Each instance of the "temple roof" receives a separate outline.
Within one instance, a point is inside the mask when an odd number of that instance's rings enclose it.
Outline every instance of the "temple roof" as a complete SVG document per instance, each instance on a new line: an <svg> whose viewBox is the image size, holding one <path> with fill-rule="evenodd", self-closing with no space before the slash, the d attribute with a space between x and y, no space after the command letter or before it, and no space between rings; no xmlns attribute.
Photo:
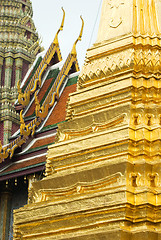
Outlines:
<svg viewBox="0 0 161 240"><path fill-rule="evenodd" d="M65 121L66 113L66 106L69 94L76 90L77 80L79 72L79 68L76 51L76 43L81 39L84 23L82 18L82 28L80 34L66 60L62 62L61 54L58 42L58 33L63 28L65 12L64 12L62 23L52 43L46 53L39 53L32 66L28 71L21 85L18 83L18 89L19 95L15 105L16 110L20 112L20 127L18 131L14 133L10 140L10 143L5 146L0 145L0 181L15 177L16 177L42 170L44 169L45 162L48 146L49 145L54 143L56 138L56 131L58 123Z"/></svg>
<svg viewBox="0 0 161 240"><path fill-rule="evenodd" d="M79 72L75 72L77 73L70 74L67 80L62 93L59 100L53 109L48 114L46 118L43 122L42 125L37 128L33 137L29 137L26 141L21 147L16 150L12 158L12 159L7 158L1 165L0 176L0 181L14 177L16 177L27 174L33 172L39 171L44 169L45 164L48 145L55 143L57 125L65 120L66 114L66 106L69 94L76 90L77 80ZM11 137L16 139L19 135L20 129ZM24 118L26 122L29 122L28 117ZM32 104L28 111L29 113L32 107Z"/></svg>

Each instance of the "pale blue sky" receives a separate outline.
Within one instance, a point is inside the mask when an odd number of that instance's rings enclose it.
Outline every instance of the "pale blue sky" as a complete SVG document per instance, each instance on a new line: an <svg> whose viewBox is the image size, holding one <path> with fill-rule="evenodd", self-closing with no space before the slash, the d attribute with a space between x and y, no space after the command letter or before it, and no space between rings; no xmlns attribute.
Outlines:
<svg viewBox="0 0 161 240"><path fill-rule="evenodd" d="M81 22L80 15L82 15L85 23L82 41L77 43L77 47L78 59L80 66L82 66L87 48L93 44L96 40L99 22L101 9L101 4L102 0L31 0L33 6L34 16L33 18L38 32L42 39L42 45L47 49L53 40L56 33L61 23L62 17L62 12L61 7L63 7L66 13L64 29L59 35L59 39L60 47L64 60L70 51L74 42L78 36L80 31L81 26ZM92 38L91 45L90 42L91 36L93 31L94 27L94 33ZM99 10L99 14L97 19L98 10Z"/></svg>

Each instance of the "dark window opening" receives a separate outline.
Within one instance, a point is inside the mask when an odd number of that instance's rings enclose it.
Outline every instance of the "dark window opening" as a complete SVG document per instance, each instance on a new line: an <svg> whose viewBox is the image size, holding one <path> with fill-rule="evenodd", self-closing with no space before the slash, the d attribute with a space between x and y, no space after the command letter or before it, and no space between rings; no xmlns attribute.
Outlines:
<svg viewBox="0 0 161 240"><path fill-rule="evenodd" d="M24 13L25 11L25 6L26 5L22 4L22 9Z"/></svg>
<svg viewBox="0 0 161 240"><path fill-rule="evenodd" d="M73 73L77 72L75 63L73 63L71 68L69 72L69 75Z"/></svg>
<svg viewBox="0 0 161 240"><path fill-rule="evenodd" d="M32 38L31 37L31 32L27 31L26 30L25 35L27 38L28 39Z"/></svg>
<svg viewBox="0 0 161 240"><path fill-rule="evenodd" d="M49 64L49 66L51 66L59 62L58 56L57 53L55 53Z"/></svg>
<svg viewBox="0 0 161 240"><path fill-rule="evenodd" d="M29 66L29 62L25 60L23 60L22 73L22 80L23 80L28 70Z"/></svg>
<svg viewBox="0 0 161 240"><path fill-rule="evenodd" d="M26 25L29 27L31 27L31 22L29 20Z"/></svg>
<svg viewBox="0 0 161 240"><path fill-rule="evenodd" d="M15 60L14 58L12 70L11 81L11 87L14 87L15 85L15 74L16 76L15 69Z"/></svg>

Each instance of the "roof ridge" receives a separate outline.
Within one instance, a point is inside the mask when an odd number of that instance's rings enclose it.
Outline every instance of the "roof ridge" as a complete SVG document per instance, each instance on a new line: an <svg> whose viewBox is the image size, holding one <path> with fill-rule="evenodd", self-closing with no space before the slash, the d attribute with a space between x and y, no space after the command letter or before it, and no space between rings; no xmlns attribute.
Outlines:
<svg viewBox="0 0 161 240"><path fill-rule="evenodd" d="M12 158L13 155L16 148L21 147L27 140L30 135L33 136L35 132L35 130L47 116L49 108L54 107L52 106L56 103L55 101L55 97L59 98L60 90L62 86L65 79L70 72L70 70L73 64L75 65L75 70L78 71L79 69L77 58L76 47L77 42L81 40L84 23L83 18L82 21L82 26L80 35L74 43L73 47L66 60L54 83L54 84L44 101L44 102L41 108L36 93L38 92L35 92L35 96L36 110L35 108L36 117L31 122L26 125L22 114L23 110L21 110L20 115L20 124L21 122L20 129L20 136L19 136L5 147L2 146L1 141L0 144L0 164L5 159L9 157Z"/></svg>
<svg viewBox="0 0 161 240"><path fill-rule="evenodd" d="M65 16L65 12L63 8L62 7L63 13L63 17L61 25L57 32L53 41L47 51L45 55L41 61L36 71L31 79L28 84L23 94L21 87L20 86L20 80L18 81L17 86L19 95L18 96L18 100L20 104L24 107L28 105L30 100L30 95L32 95L36 90L38 85L41 86L41 79L42 75L50 63L52 59L56 52L58 59L59 62L60 60L61 62L62 58L58 41L58 33L63 30Z"/></svg>
<svg viewBox="0 0 161 240"><path fill-rule="evenodd" d="M79 67L77 59L76 45L78 41L81 41L82 37L83 30L84 26L84 22L81 16L82 23L81 30L79 36L75 42L74 43L72 49L67 58L64 64L55 81L54 82L53 86L50 90L41 106L40 105L37 95L37 92L35 92L35 101L36 107L35 109L36 117L44 118L47 116L49 108L50 108L55 105L55 101L59 99L60 95L61 88L63 83L65 79L69 75L71 68L73 65L74 63L76 73L78 70L79 72Z"/></svg>

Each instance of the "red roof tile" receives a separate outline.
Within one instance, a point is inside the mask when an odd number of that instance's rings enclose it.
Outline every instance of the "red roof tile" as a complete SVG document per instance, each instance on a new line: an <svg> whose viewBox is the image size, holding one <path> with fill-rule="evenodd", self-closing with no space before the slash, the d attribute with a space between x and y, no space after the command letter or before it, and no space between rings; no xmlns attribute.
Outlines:
<svg viewBox="0 0 161 240"><path fill-rule="evenodd" d="M39 103L41 101L45 93L49 87L53 79L54 78L49 78L51 79L47 79L41 88L41 89L38 94ZM30 116L34 113L35 109L35 101L34 101L26 114L25 117L29 117Z"/></svg>
<svg viewBox="0 0 161 240"><path fill-rule="evenodd" d="M64 121L66 116L66 107L68 98L70 93L75 92L76 90L76 88L77 84L72 84L74 85L67 86L64 90L54 110L47 121L45 125L46 126L52 125L60 122Z"/></svg>
<svg viewBox="0 0 161 240"><path fill-rule="evenodd" d="M36 159L36 157L33 159L19 163L16 163L12 165L2 172L1 173L1 174L17 170L18 169L20 169L34 165L45 162L46 160L46 156L40 156L42 157L37 157Z"/></svg>
<svg viewBox="0 0 161 240"><path fill-rule="evenodd" d="M43 139L38 140L34 143L30 149L32 149L46 145L52 143L54 143L55 139L55 136L51 136L53 137L47 137Z"/></svg>

